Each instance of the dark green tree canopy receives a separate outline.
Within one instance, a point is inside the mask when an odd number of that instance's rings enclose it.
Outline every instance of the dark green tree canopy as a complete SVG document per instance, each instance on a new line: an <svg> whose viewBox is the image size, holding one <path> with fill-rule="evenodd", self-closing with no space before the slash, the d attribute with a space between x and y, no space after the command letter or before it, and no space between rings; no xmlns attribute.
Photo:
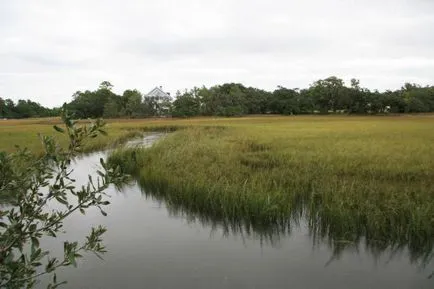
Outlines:
<svg viewBox="0 0 434 289"><path fill-rule="evenodd" d="M174 100L169 96L153 96L145 95L136 89L127 89L120 95L113 92L113 85L108 81L103 81L96 90L76 91L72 97L72 101L64 105L77 118L96 118L100 117L115 118L165 117L169 116L182 117L205 116L240 116L250 114L285 114L289 115L322 113L369 114L434 112L434 86L423 87L412 83L406 83L399 89L393 91L389 90L384 92L372 91L363 87L358 79L350 79L348 86L342 79L335 76L331 76L314 82L308 88L302 89L279 86L272 92L252 87L247 87L240 83L226 83L209 87L204 86L178 92ZM59 114L59 109L47 109L34 102L21 100L16 105L12 100L0 98L0 118L17 118L55 116Z"/></svg>

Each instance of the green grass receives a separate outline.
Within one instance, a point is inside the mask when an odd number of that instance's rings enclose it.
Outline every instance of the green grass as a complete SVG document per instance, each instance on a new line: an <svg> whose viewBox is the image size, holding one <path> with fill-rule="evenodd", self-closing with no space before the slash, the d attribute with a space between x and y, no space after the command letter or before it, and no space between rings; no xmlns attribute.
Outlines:
<svg viewBox="0 0 434 289"><path fill-rule="evenodd" d="M414 251L426 246L431 248L434 231L434 118L429 116L385 117L264 117L213 121L205 120L192 120L185 129L173 133L149 149L133 149L116 151L111 157L111 162L118 164L125 170L136 175L144 187L163 198L170 204L183 207L187 210L229 220L242 221L259 227L274 224L286 225L291 218L306 217L313 233L318 237L330 237L334 240L347 240L352 241L365 237L372 242L393 242L398 245L407 243Z"/></svg>
<svg viewBox="0 0 434 289"><path fill-rule="evenodd" d="M31 151L37 154L41 153L43 148L40 140L38 134L45 135L54 135L61 144L66 145L67 141L66 137L53 129L53 125L63 126L59 118L42 118L40 119L10 120L0 120L0 151L12 152L16 150L15 145L26 147ZM162 130L169 130L174 129L169 126L164 125L164 121L158 120L139 121L135 120L108 120L106 127L108 135L89 140L84 147L84 152L88 152L100 150L118 145L118 144L142 134L143 131ZM83 124L89 121L82 121Z"/></svg>

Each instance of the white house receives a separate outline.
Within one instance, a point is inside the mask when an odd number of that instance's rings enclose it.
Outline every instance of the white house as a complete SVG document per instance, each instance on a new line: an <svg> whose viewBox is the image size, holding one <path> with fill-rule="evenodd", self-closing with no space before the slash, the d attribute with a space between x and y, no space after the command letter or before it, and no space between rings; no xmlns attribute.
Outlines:
<svg viewBox="0 0 434 289"><path fill-rule="evenodd" d="M151 108L152 106L153 113L154 115L161 116L166 116L170 115L171 107L171 98L170 93L167 93L163 91L162 86L159 87L156 87L149 92L149 93L144 95L144 102L148 104Z"/></svg>
<svg viewBox="0 0 434 289"><path fill-rule="evenodd" d="M165 99L170 98L170 94L163 91L162 86L158 87L156 87L149 92L149 93L144 96L147 97L152 97L156 99Z"/></svg>

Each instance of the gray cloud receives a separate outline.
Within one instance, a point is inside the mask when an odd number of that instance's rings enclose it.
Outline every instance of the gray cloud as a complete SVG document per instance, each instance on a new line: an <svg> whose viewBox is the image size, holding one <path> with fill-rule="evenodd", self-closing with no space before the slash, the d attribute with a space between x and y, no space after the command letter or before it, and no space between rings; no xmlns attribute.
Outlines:
<svg viewBox="0 0 434 289"><path fill-rule="evenodd" d="M217 0L213 1L193 0L178 1L172 0L152 1L86 0L66 1L45 0L35 3L29 0L0 2L0 96L15 99L29 97L49 106L58 105L69 100L74 91L95 88L101 80L111 80L118 92L128 88L135 88L146 91L158 84L171 91L202 84L211 85L231 80L271 90L280 85L291 87L305 87L318 78L336 75L347 80L352 77L359 77L364 86L373 89L399 88L405 80L431 85L434 72L434 39L431 35L434 28L434 2L430 0L351 0L303 0L241 1Z"/></svg>
<svg viewBox="0 0 434 289"><path fill-rule="evenodd" d="M330 44L325 37L314 37L307 35L303 35L293 36L289 38L272 36L271 37L261 36L256 37L241 35L222 35L222 36L173 39L136 39L130 42L122 44L119 48L120 52L132 53L141 56L169 57L182 58L183 56L206 55L251 54L290 54L294 56L301 56L307 53L314 54L319 54L328 49Z"/></svg>

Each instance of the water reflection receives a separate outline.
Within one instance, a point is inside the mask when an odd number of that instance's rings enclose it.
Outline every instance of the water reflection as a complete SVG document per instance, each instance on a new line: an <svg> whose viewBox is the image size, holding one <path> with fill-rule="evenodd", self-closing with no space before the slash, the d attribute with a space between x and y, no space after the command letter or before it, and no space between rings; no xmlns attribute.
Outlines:
<svg viewBox="0 0 434 289"><path fill-rule="evenodd" d="M371 239L367 238L365 232L361 231L356 234L347 235L343 239L341 229L334 231L335 226L324 221L320 222L309 217L303 209L303 205L297 206L290 217L271 223L258 223L244 218L240 219L227 219L207 213L199 208L188 207L183 203L171 198L162 191L155 187L148 186L144 180L137 180L141 189L142 195L166 206L169 216L176 218L182 218L191 224L199 224L205 228L210 228L213 236L217 232L221 232L223 237L228 238L234 236L240 237L243 242L247 239L258 240L261 247L265 245L276 248L280 247L280 240L288 238L294 233L305 232L310 238L313 250L317 247L326 245L331 252L329 261L325 264L326 266L341 259L345 251L367 254L375 261L386 259L390 262L405 255L412 264L422 271L434 269L433 262L434 252L433 243L430 238L401 238ZM431 278L433 274L427 272L427 278Z"/></svg>
<svg viewBox="0 0 434 289"><path fill-rule="evenodd" d="M264 224L244 219L226 219L208 213L200 208L187 206L170 198L161 191L149 188L145 183L134 182L124 186L120 192L113 188L108 191L111 203L107 208L108 217L104 217L96 210L91 210L84 215L76 214L65 222L66 233L58 238L45 240L44 244L52 253L62 255L62 240L82 240L92 226L102 224L109 230L103 238L108 250L102 261L91 255L85 257L76 268L67 268L57 274L59 279L69 281L65 288L237 288L338 288L391 288L432 288L434 284L428 277L433 267L431 243L409 246L404 242L391 239L379 241L365 238L365 234L355 234L352 239L342 239L339 231L330 226L308 219L302 208L294 211L291 218L277 222ZM96 153L78 159L74 166L75 179L85 181L88 174L96 170L100 157L106 157L105 153ZM43 281L38 288L45 288Z"/></svg>

